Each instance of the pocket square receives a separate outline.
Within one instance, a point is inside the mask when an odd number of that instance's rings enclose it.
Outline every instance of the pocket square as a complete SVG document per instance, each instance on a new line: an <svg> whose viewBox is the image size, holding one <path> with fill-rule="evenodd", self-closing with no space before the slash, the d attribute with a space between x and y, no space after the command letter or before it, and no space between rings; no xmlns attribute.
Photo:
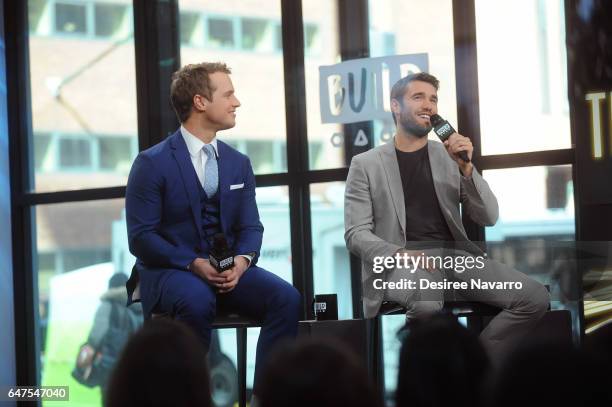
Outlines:
<svg viewBox="0 0 612 407"><path fill-rule="evenodd" d="M230 185L230 190L240 189L244 187L244 183L240 183L242 184L236 184Z"/></svg>

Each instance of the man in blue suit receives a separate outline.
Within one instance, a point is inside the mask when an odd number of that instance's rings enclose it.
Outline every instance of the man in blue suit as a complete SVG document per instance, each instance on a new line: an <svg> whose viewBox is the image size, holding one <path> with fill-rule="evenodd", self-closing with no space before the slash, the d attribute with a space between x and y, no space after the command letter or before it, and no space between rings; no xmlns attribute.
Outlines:
<svg viewBox="0 0 612 407"><path fill-rule="evenodd" d="M130 252L138 258L128 284L129 302L141 300L146 317L153 313L167 313L193 328L207 348L210 344L212 323L219 306L263 321L257 348L255 382L256 391L262 366L276 342L282 339L295 337L301 308L300 295L295 288L277 276L257 266L262 240L263 231L255 199L255 179L249 158L216 138L216 132L235 127L236 109L241 105L234 93L229 67L222 63L202 63L183 67L174 74L171 86L171 101L181 124L180 129L160 143L140 153L133 164L128 181L126 195L126 212ZM236 254L233 268L220 273L208 261L213 242L213 235L223 233Z"/></svg>

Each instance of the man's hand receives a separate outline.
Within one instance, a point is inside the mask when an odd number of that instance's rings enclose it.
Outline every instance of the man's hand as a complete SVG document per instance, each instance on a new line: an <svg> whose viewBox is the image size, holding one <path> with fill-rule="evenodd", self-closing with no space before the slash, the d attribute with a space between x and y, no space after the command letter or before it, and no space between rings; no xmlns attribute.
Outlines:
<svg viewBox="0 0 612 407"><path fill-rule="evenodd" d="M459 156L459 151L466 151L469 159L472 160L473 148L471 140L467 137L465 137L457 133L453 133L444 143L445 146L450 157L458 164L459 168L464 176L469 177L471 176L473 167L472 163L463 161Z"/></svg>
<svg viewBox="0 0 612 407"><path fill-rule="evenodd" d="M210 284L216 287L220 288L224 282L226 284L227 278L223 274L218 272L210 263L208 259L196 258L189 267L189 270Z"/></svg>
<svg viewBox="0 0 612 407"><path fill-rule="evenodd" d="M249 263L245 257L241 256L234 256L234 267L223 272L218 275L225 277L226 281L219 286L219 293L226 293L234 289L240 279L248 267Z"/></svg>

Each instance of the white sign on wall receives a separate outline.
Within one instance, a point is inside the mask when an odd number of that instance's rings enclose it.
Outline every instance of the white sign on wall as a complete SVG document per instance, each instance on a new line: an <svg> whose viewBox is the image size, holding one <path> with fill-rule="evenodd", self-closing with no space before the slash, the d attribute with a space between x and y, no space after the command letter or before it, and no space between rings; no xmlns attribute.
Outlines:
<svg viewBox="0 0 612 407"><path fill-rule="evenodd" d="M320 80L319 84L321 117L322 123L340 123L345 124L371 120L388 118L390 113L390 94L391 88L396 81L409 74L428 70L428 57L426 53L391 56L350 60L333 65L319 67Z"/></svg>

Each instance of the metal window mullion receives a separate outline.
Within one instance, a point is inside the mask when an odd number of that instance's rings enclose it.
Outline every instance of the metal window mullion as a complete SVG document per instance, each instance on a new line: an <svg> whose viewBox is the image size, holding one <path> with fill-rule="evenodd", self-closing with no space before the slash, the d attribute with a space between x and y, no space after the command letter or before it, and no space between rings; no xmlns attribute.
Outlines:
<svg viewBox="0 0 612 407"><path fill-rule="evenodd" d="M40 335L38 315L37 280L34 275L33 266L33 259L36 248L33 236L33 211L29 206L21 203L21 197L29 190L33 183L33 173L30 161L32 140L29 72L28 13L27 2L4 2L4 24L6 33L14 33L5 38L8 126L9 134L11 208L14 306L16 369L16 385L40 385Z"/></svg>
<svg viewBox="0 0 612 407"><path fill-rule="evenodd" d="M313 281L312 244L310 202L310 188L303 176L308 170L308 151L307 128L306 97L304 67L304 45L302 11L302 0L281 0L281 23L286 119L286 144L289 185L291 239L292 267L293 285L302 293L303 317L312 318L312 310L309 306L310 301L314 294Z"/></svg>
<svg viewBox="0 0 612 407"><path fill-rule="evenodd" d="M161 141L178 127L178 121L168 103L171 78L172 73L180 67L180 49L178 27L178 0L133 0L134 14L134 33L136 70L137 106L139 146L139 150L145 149Z"/></svg>
<svg viewBox="0 0 612 407"><path fill-rule="evenodd" d="M455 69L457 104L457 124L459 129L471 139L474 147L472 161L480 171L481 145L477 57L475 0L453 0L452 6L453 20L455 60ZM462 220L468 236L473 241L482 243L485 239L484 227L477 224L463 212Z"/></svg>
<svg viewBox="0 0 612 407"><path fill-rule="evenodd" d="M338 22L341 57L343 61L353 59L369 57L369 19L368 0L338 0ZM349 166L353 155L366 150L354 148L352 134L362 127L368 137L368 143L365 149L372 148L374 144L373 139L373 122L363 123L347 124L343 126L345 154L345 166ZM353 317L358 318L362 316L361 264L360 260L349 252L350 260L351 292L352 299Z"/></svg>

